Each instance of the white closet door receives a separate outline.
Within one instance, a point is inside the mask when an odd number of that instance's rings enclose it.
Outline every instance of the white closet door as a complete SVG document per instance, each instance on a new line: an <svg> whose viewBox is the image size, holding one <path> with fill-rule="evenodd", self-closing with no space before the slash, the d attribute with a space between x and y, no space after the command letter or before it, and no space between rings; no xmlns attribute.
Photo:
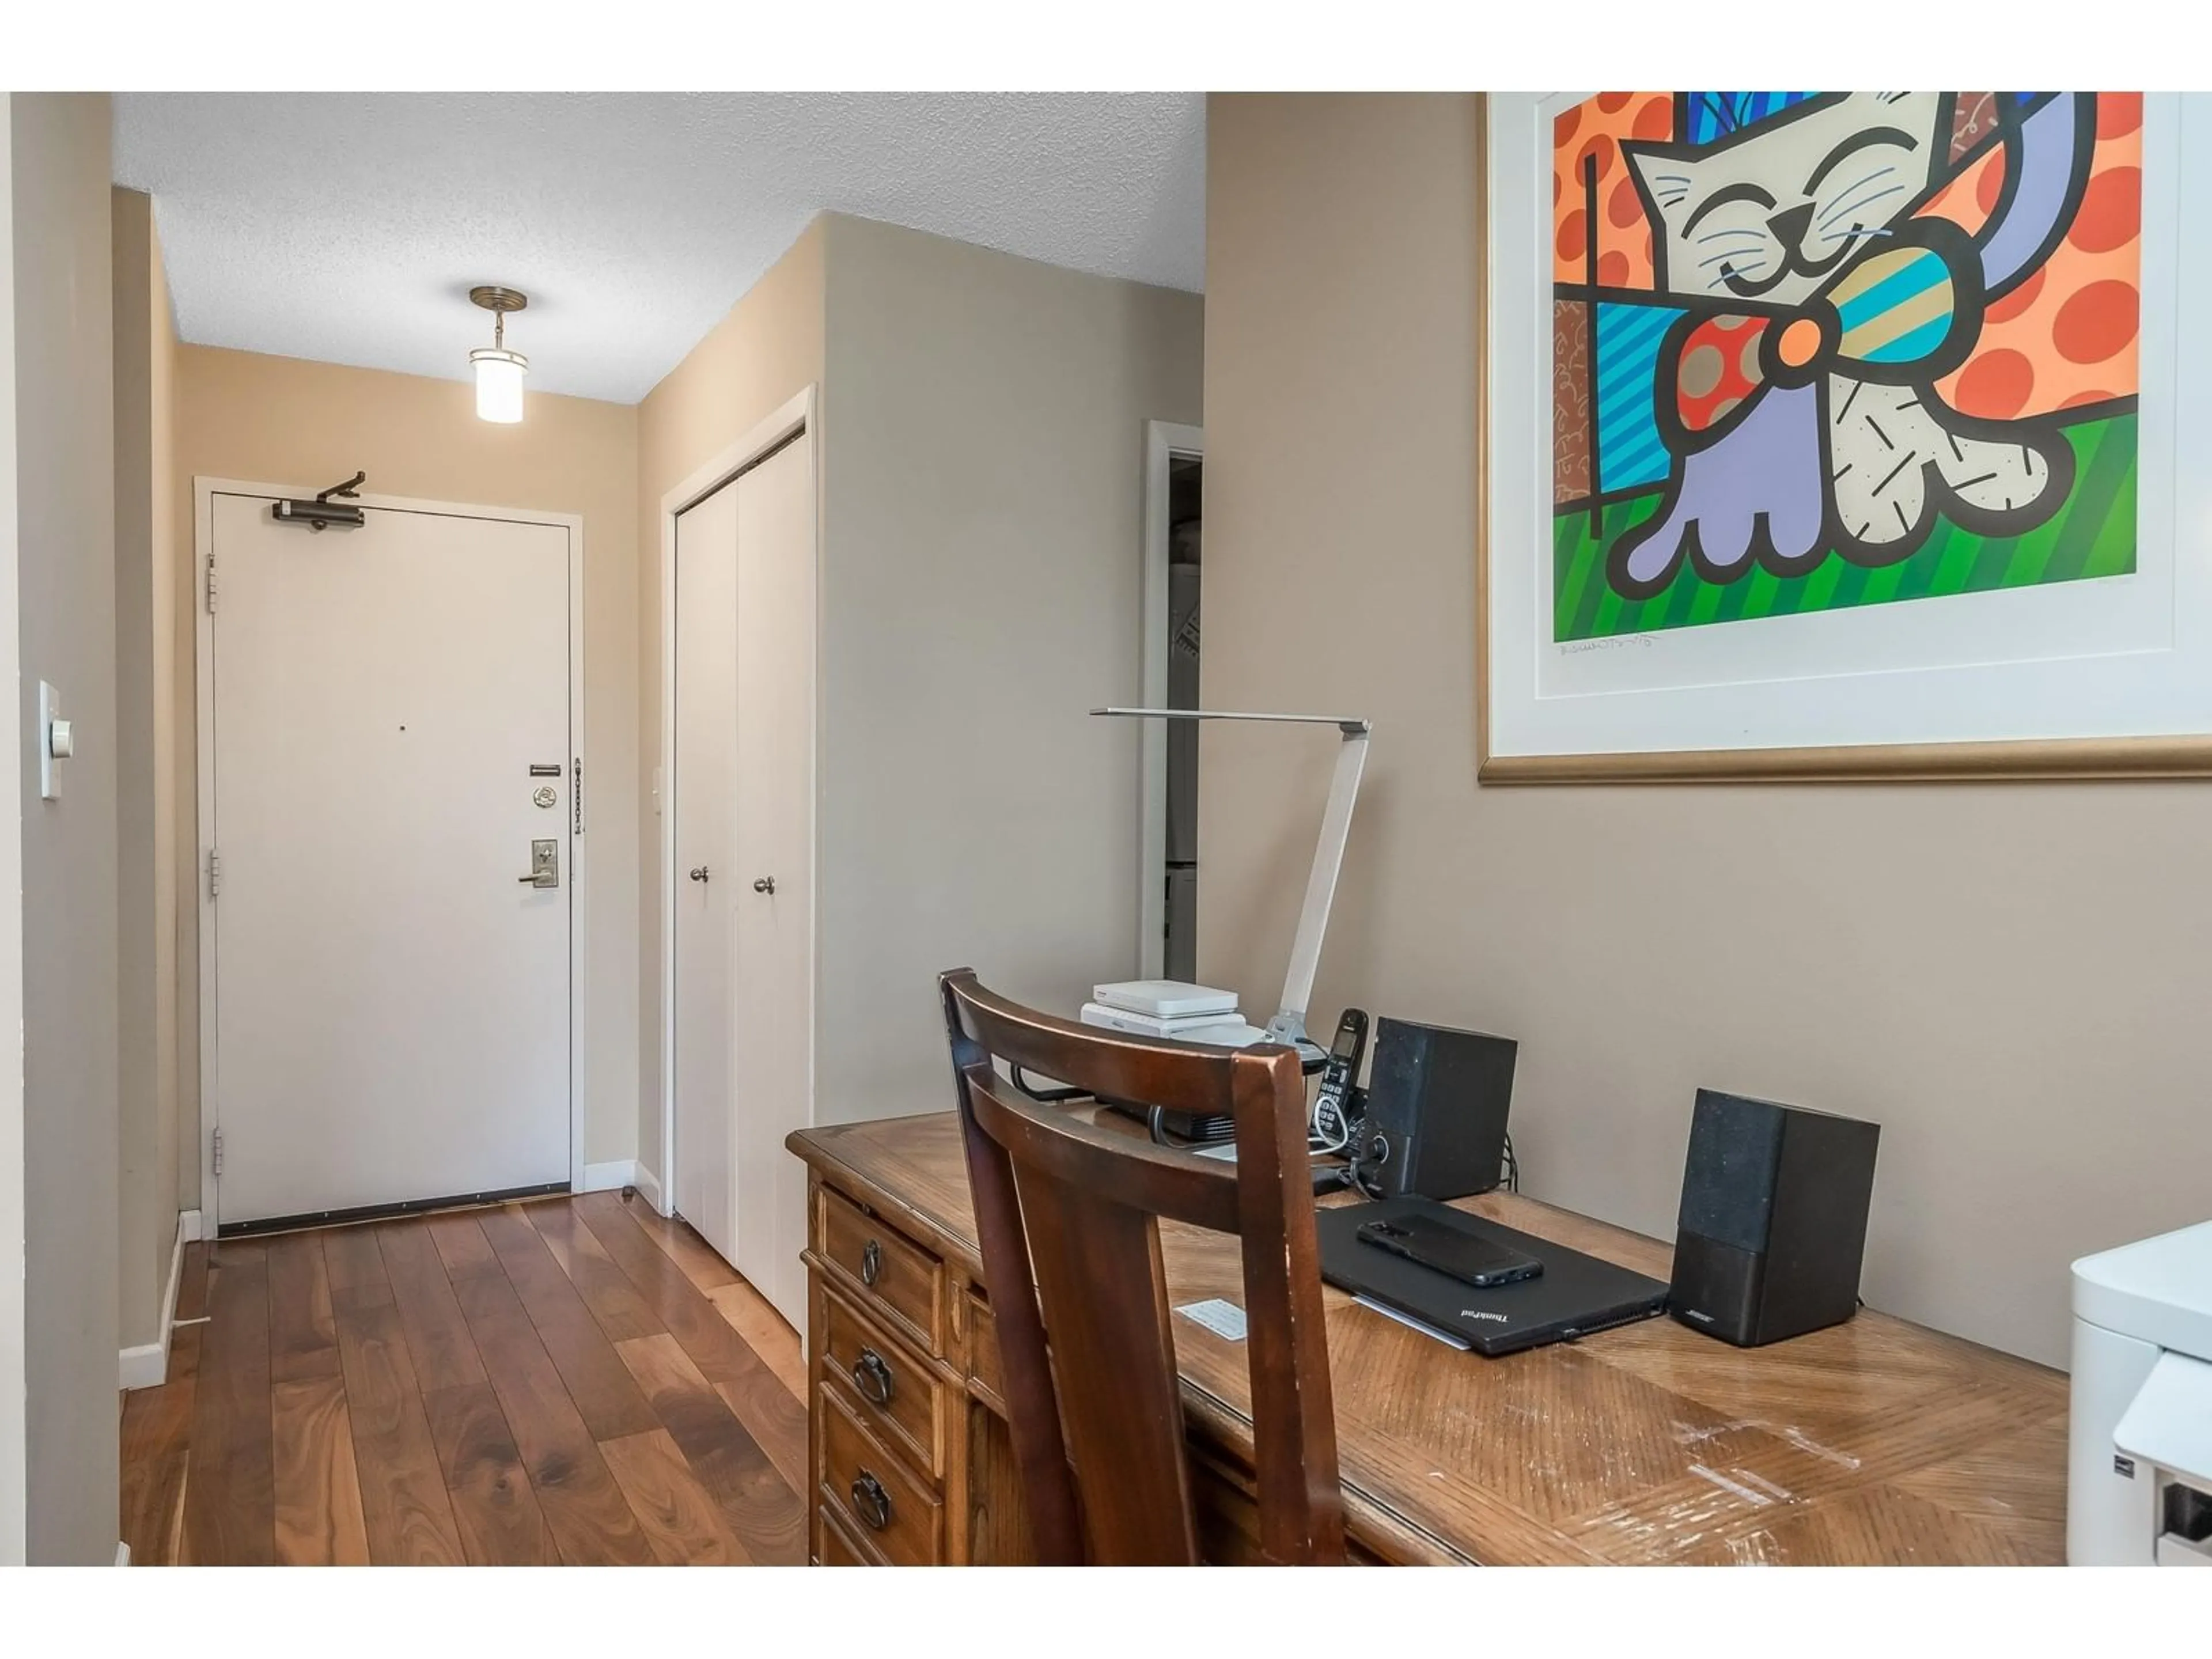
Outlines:
<svg viewBox="0 0 2212 1659"><path fill-rule="evenodd" d="M673 1080L676 1123L676 1209L726 1260L737 1256L736 1194L731 1089L733 901L741 890L732 841L736 778L738 494L734 483L681 514L676 526L674 768L670 805L675 815Z"/></svg>
<svg viewBox="0 0 2212 1659"><path fill-rule="evenodd" d="M811 1121L814 903L813 830L817 580L812 471L808 436L799 439L738 477L737 488L736 822L734 997L738 1239L733 1264L796 1329L805 1330L805 1180L801 1163L784 1147L785 1136Z"/></svg>

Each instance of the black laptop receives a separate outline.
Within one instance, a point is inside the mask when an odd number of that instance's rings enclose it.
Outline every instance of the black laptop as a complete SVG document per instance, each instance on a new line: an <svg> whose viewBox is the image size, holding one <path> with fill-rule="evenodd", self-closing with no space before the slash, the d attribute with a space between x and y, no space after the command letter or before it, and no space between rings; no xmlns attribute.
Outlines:
<svg viewBox="0 0 2212 1659"><path fill-rule="evenodd" d="M1323 1278L1371 1308L1448 1343L1494 1358L1655 1316L1664 1310L1668 1285L1556 1243L1450 1208L1425 1198L1407 1196L1318 1211L1316 1217ZM1360 1241L1354 1235L1361 1224L1417 1212L1467 1233L1522 1252L1543 1263L1540 1275L1492 1288L1479 1289Z"/></svg>

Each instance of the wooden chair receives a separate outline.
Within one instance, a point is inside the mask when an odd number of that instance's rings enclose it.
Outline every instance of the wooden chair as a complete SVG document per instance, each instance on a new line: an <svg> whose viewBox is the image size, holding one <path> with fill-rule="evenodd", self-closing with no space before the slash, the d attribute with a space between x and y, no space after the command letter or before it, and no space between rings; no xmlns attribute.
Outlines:
<svg viewBox="0 0 2212 1659"><path fill-rule="evenodd" d="M992 994L965 969L939 975L981 1250L996 1324L1012 1438L1040 1557L1048 1565L1194 1565L1198 1535L1157 1218L1164 1217L1241 1238L1261 1550L1271 1561L1341 1565L1345 1558L1341 1500L1307 1146L1304 1079L1294 1051L1274 1044L1233 1052L1116 1036L1036 1012ZM1203 1160L1101 1129L1023 1094L998 1073L996 1059L1111 1099L1234 1118L1237 1164Z"/></svg>

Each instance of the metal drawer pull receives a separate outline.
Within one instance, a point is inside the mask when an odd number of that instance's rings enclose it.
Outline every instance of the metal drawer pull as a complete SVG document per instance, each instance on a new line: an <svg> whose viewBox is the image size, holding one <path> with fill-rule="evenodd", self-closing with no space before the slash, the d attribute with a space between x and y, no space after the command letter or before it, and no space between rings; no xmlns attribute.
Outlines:
<svg viewBox="0 0 2212 1659"><path fill-rule="evenodd" d="M878 1407L886 1407L892 1402L896 1391L895 1379L890 1368L880 1354L872 1347L864 1347L850 1370L854 1387Z"/></svg>
<svg viewBox="0 0 2212 1659"><path fill-rule="evenodd" d="M892 1519L892 1503L889 1493L875 1475L863 1468L850 1486L850 1497L856 1513L860 1520L873 1530L880 1532L887 1528Z"/></svg>
<svg viewBox="0 0 2212 1659"><path fill-rule="evenodd" d="M872 1287L877 1283L882 1271L882 1252L879 1242L872 1237L866 1242L861 1254L860 1273L864 1284Z"/></svg>

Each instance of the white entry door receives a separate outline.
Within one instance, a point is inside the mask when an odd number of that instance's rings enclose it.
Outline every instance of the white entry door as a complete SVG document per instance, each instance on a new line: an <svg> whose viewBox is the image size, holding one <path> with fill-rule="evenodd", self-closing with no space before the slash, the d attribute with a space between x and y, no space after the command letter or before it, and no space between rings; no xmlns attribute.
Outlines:
<svg viewBox="0 0 2212 1659"><path fill-rule="evenodd" d="M566 1185L571 1176L571 911L575 873L570 634L573 532L569 526L370 507L364 527L317 532L271 521L269 497L215 493L210 519L216 600L204 635L211 688L212 842L220 881L202 911L214 941L212 1095L220 1140L219 1217L223 1225Z"/></svg>
<svg viewBox="0 0 2212 1659"><path fill-rule="evenodd" d="M783 1139L811 1121L813 1001L813 779L816 568L811 459L804 436L767 458L678 517L676 544L673 810L675 813L674 1053L676 1206L795 1328L804 1329L805 1172Z"/></svg>

